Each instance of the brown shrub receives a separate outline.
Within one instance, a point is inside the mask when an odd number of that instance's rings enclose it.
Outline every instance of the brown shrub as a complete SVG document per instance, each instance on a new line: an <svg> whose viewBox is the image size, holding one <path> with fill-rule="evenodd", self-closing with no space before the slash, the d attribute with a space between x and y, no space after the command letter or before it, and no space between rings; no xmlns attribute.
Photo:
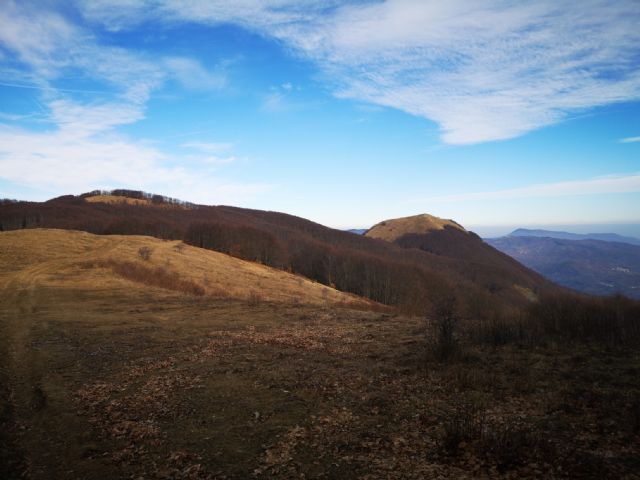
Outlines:
<svg viewBox="0 0 640 480"><path fill-rule="evenodd" d="M459 319L456 309L456 298L450 295L443 295L435 300L433 303L431 319L428 324L428 330L427 334L431 349L435 358L439 361L445 362L451 359L459 351L459 344L456 330Z"/></svg>
<svg viewBox="0 0 640 480"><path fill-rule="evenodd" d="M255 307L261 304L263 300L263 297L257 292L252 290L249 294L247 298L247 304L252 307Z"/></svg>
<svg viewBox="0 0 640 480"><path fill-rule="evenodd" d="M640 302L619 295L610 297L592 297L569 293L542 296L527 308L520 311L512 311L494 312L493 316L487 319L477 319L466 326L465 333L475 343L486 344L496 347L508 344L535 345L550 342L572 342L605 344L611 346L624 346L637 345L640 340Z"/></svg>
<svg viewBox="0 0 640 480"><path fill-rule="evenodd" d="M456 455L463 443L467 443L478 440L482 438L485 421L485 410L477 405L469 404L462 404L457 406L454 412L447 416L442 424L442 430L438 442L441 449L448 455Z"/></svg>
<svg viewBox="0 0 640 480"><path fill-rule="evenodd" d="M504 471L532 461L543 459L547 461L555 455L552 445L544 441L539 431L533 429L515 418L493 419L488 416L484 407L474 402L460 404L444 419L438 442L440 448L446 455L455 456L459 454L461 449L472 449L476 455L497 466L499 470Z"/></svg>
<svg viewBox="0 0 640 480"><path fill-rule="evenodd" d="M151 286L159 287L192 295L201 296L205 294L205 290L199 285L193 281L182 279L177 272L171 272L163 267L148 267L139 263L125 261L121 262L111 259L89 263L87 266L109 268L118 275L129 280Z"/></svg>
<svg viewBox="0 0 640 480"><path fill-rule="evenodd" d="M538 336L554 337L567 341L595 342L613 345L637 344L640 339L640 302L629 299L620 295L605 298L589 297L572 294L545 295L528 309L527 328L535 330Z"/></svg>
<svg viewBox="0 0 640 480"><path fill-rule="evenodd" d="M146 246L145 246L138 248L138 255L141 259L146 261L150 260L151 255L153 251L150 247Z"/></svg>

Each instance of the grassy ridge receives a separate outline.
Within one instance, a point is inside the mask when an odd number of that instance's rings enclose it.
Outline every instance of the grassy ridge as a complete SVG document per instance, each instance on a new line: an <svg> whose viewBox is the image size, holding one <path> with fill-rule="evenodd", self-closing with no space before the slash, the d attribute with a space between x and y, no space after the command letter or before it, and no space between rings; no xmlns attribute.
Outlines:
<svg viewBox="0 0 640 480"><path fill-rule="evenodd" d="M389 305L399 306L408 311L417 313L429 307L431 300L446 291L455 290L464 308L476 315L483 315L495 305L524 305L527 301L526 291L536 295L556 288L538 275L514 262L495 262L490 254L470 259L404 248L382 241L328 228L304 219L280 213L221 206L204 206L185 204L136 192L113 192L125 199L131 197L135 202L106 203L86 201L104 195L68 196L41 203L25 202L10 202L0 205L0 230L42 227L80 230L98 234L146 235L166 239L179 239L195 246L211 249L301 275L328 286Z"/></svg>

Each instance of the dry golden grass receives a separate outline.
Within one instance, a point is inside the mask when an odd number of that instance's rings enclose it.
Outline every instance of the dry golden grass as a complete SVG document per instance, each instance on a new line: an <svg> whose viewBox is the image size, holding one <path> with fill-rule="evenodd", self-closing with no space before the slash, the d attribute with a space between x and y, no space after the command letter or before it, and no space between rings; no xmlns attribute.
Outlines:
<svg viewBox="0 0 640 480"><path fill-rule="evenodd" d="M474 340L471 321L459 321L458 354L446 364L432 359L426 340L430 333L422 319L324 306L265 302L273 287L299 283L298 278L221 255L144 237L92 236L81 232L40 231L0 233L0 479L116 479L120 478L177 479L403 479L633 479L640 469L640 354L637 349L552 341L529 343ZM117 271L132 262L137 267L124 273L145 277L162 268L170 284L195 278L190 269L206 266L253 281L252 301L180 294L121 278ZM144 246L152 250L147 261L138 253Z"/></svg>
<svg viewBox="0 0 640 480"><path fill-rule="evenodd" d="M255 301L294 303L317 305L334 305L339 304L366 308L373 305L367 301L286 272L242 260L223 254L186 245L179 241L168 241L142 236L98 236L83 232L49 229L34 229L0 233L0 288L9 282L63 288L102 289L147 289L165 286L166 290L184 291L187 284L201 288L206 295ZM140 252L146 248L151 252L148 260L143 260ZM159 281L146 281L145 277L155 276ZM175 289L168 280L162 283L162 279L174 279Z"/></svg>
<svg viewBox="0 0 640 480"><path fill-rule="evenodd" d="M391 242L407 234L420 234L435 230L442 230L448 226L462 231L466 231L461 225L451 220L443 219L427 214L422 214L413 216L383 221L373 226L365 235L374 238L385 240Z"/></svg>
<svg viewBox="0 0 640 480"><path fill-rule="evenodd" d="M85 201L89 203L123 204L134 205L152 205L163 208L184 209L189 208L184 205L173 203L164 203L154 204L149 198L135 198L113 195L92 195L94 196L85 197Z"/></svg>
<svg viewBox="0 0 640 480"><path fill-rule="evenodd" d="M85 201L89 203L97 203L118 204L122 203L126 204L135 205L150 205L151 201L148 199L140 199L120 196L108 195L95 195L93 196L85 197Z"/></svg>

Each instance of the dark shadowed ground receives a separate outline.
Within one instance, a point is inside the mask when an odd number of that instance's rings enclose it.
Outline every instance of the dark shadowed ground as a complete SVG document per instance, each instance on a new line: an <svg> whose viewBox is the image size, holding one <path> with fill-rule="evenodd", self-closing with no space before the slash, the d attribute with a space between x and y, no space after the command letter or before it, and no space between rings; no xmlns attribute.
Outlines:
<svg viewBox="0 0 640 480"><path fill-rule="evenodd" d="M636 349L545 343L494 345L474 341L461 332L458 356L443 365L429 355L423 320L377 313L313 307L207 299L153 292L64 290L11 283L0 293L0 342L2 365L0 458L3 478L250 478L637 478L640 468L640 357Z"/></svg>

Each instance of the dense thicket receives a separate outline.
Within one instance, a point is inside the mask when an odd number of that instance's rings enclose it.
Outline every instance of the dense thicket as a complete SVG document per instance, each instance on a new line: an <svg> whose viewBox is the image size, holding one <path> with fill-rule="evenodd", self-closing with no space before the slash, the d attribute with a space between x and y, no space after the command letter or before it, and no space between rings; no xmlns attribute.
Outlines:
<svg viewBox="0 0 640 480"><path fill-rule="evenodd" d="M553 290L553 286L538 275L514 262L497 264L481 256L475 257L447 255L394 245L383 241L329 228L301 218L280 213L221 206L200 206L138 191L120 190L109 192L94 192L80 196L63 196L42 203L28 202L8 202L0 204L0 230L42 227L81 230L96 234L130 234L147 235L165 239L180 239L191 245L218 251L303 275L318 282L386 304L399 305L416 312L424 311L430 303L429 299L449 290L457 294L466 309L482 314L506 304L512 305L523 304L525 298L515 285L537 292ZM124 203L88 203L84 197L103 194L150 200L149 205L135 205Z"/></svg>
<svg viewBox="0 0 640 480"><path fill-rule="evenodd" d="M640 302L618 295L610 297L589 297L582 295L566 293L545 295L529 307L528 312L530 325L537 327L537 336L552 336L559 337L567 341L583 341L600 342L614 345L631 344L637 344L640 339Z"/></svg>

